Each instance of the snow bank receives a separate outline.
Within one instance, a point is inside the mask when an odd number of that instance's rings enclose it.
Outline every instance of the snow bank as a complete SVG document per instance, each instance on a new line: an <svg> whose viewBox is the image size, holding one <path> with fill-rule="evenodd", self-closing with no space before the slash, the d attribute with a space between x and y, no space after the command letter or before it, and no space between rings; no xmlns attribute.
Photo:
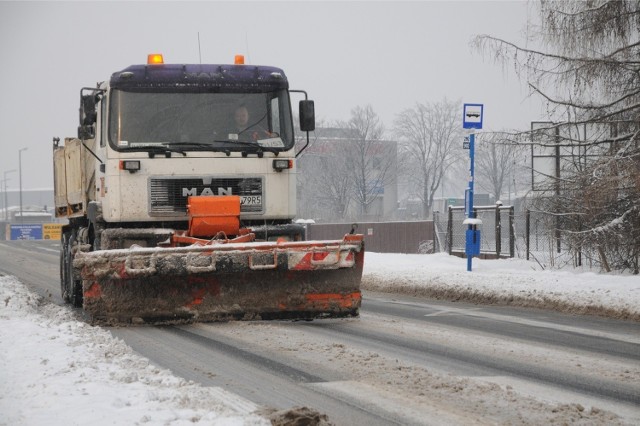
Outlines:
<svg viewBox="0 0 640 426"><path fill-rule="evenodd" d="M251 402L218 388L202 386L173 376L170 371L156 367L145 358L138 356L120 340L113 338L109 332L76 320L70 310L43 301L12 277L0 277L0 424L42 425L95 424L159 424L184 425L196 423L228 425L271 425L269 421L254 412L259 408Z"/></svg>
<svg viewBox="0 0 640 426"><path fill-rule="evenodd" d="M465 301L476 303L491 303L535 307L575 313L603 315L623 319L640 320L640 277L631 275L600 274L570 270L544 270L536 263L518 259L494 260L473 259L472 272L467 272L467 260L442 253L429 255L409 254L386 254L366 252L362 289L425 296L441 299Z"/></svg>

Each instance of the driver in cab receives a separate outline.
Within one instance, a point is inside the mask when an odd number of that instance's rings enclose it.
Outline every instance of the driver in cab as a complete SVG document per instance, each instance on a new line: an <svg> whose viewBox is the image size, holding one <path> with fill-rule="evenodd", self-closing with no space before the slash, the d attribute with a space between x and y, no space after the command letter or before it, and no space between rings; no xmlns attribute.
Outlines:
<svg viewBox="0 0 640 426"><path fill-rule="evenodd" d="M233 140L250 141L256 141L262 138L269 137L269 132L257 124L261 121L261 119L253 123L250 122L250 114L246 105L240 105L235 109L233 117L235 127L229 135L229 139Z"/></svg>

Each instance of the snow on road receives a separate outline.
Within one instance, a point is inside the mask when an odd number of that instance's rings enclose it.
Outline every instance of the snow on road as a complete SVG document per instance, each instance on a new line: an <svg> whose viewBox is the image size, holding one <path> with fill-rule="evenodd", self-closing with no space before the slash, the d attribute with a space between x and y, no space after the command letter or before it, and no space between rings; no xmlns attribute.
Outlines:
<svg viewBox="0 0 640 426"><path fill-rule="evenodd" d="M201 386L177 377L136 354L120 340L113 338L108 331L76 320L71 310L43 301L13 277L0 276L0 425L133 424L192 424L253 425L272 424L258 413L259 406L219 388ZM375 290L392 291L482 302L513 303L572 311L590 312L638 320L640 316L640 277L603 275L590 272L543 270L535 263L518 260L474 260L474 272L466 272L466 260L441 254L429 255L409 255L366 253L363 287Z"/></svg>

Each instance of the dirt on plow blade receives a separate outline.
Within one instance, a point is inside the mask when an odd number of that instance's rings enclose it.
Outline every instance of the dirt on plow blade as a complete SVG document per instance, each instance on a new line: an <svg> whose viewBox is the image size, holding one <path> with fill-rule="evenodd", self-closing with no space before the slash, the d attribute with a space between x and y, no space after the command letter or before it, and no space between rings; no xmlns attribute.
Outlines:
<svg viewBox="0 0 640 426"><path fill-rule="evenodd" d="M308 319L330 317L357 316L361 301L360 285L364 260L364 247L362 235L347 235L344 240L271 243L222 244L173 248L147 248L78 252L74 260L74 269L79 270L83 281L83 308L95 324L170 323L265 319Z"/></svg>

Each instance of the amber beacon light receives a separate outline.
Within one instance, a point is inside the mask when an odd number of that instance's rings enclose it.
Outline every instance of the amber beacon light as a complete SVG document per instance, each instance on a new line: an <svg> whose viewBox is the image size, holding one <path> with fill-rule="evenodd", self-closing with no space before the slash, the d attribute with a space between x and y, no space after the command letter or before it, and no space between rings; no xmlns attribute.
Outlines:
<svg viewBox="0 0 640 426"><path fill-rule="evenodd" d="M152 64L162 64L164 63L163 56L162 54L149 54L148 57L147 64L151 65Z"/></svg>

